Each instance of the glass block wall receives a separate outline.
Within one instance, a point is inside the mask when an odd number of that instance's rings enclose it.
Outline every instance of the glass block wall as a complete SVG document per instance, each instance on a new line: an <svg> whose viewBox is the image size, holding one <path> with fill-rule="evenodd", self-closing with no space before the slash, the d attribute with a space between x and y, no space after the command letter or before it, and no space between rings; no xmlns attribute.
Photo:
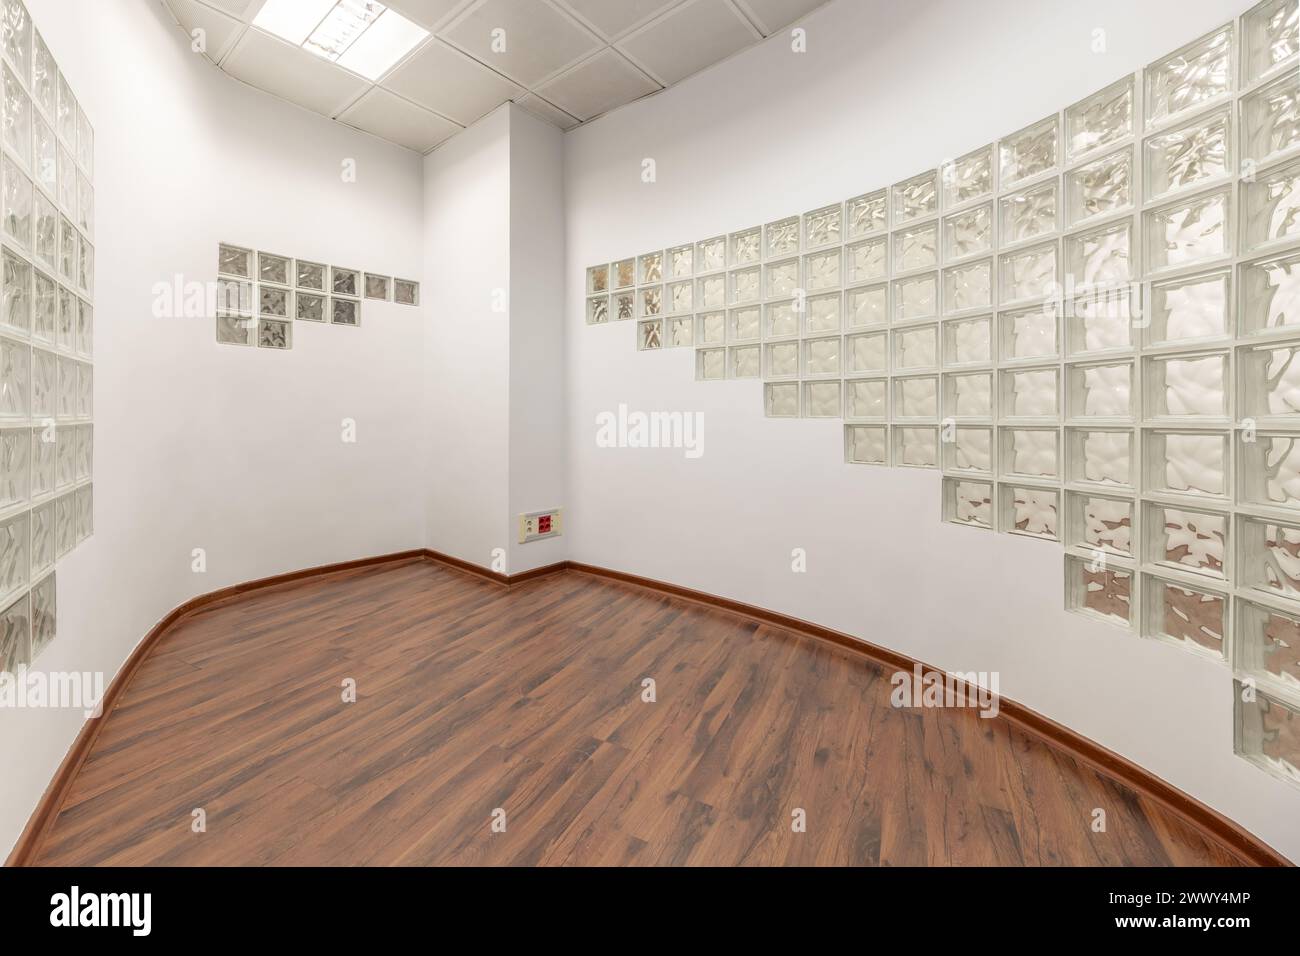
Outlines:
<svg viewBox="0 0 1300 956"><path fill-rule="evenodd" d="M0 321L0 671L13 673L34 660L56 635L56 562L92 534L93 384L94 191L93 186L94 133L67 80L20 0L0 0L0 81L3 85L3 121L0 133L0 257L4 258Z"/></svg>
<svg viewBox="0 0 1300 956"><path fill-rule="evenodd" d="M1235 673L1236 752L1269 771L1300 786L1300 87L1297 0L1264 0L1235 19L1056 113L904 181L777 221L587 268L585 322L635 322L637 349L693 348L698 381L761 380L763 412L769 417L841 420L847 463L940 470L942 520L976 531L1003 533L1063 546L1066 608L1219 662Z"/></svg>

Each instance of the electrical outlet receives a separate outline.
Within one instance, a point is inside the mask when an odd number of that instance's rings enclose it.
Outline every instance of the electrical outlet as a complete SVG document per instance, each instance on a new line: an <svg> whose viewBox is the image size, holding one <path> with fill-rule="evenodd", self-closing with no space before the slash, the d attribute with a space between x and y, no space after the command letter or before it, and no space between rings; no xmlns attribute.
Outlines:
<svg viewBox="0 0 1300 956"><path fill-rule="evenodd" d="M557 536L561 534L561 517L562 513L559 509L519 515L519 542L524 543Z"/></svg>

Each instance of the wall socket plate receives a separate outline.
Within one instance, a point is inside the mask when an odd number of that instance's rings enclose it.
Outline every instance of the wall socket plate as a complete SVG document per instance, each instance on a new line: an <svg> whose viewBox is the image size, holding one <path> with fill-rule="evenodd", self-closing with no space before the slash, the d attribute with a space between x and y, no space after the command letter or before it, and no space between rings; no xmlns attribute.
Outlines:
<svg viewBox="0 0 1300 956"><path fill-rule="evenodd" d="M559 536L562 529L562 510L557 508L550 510L519 515L519 544Z"/></svg>

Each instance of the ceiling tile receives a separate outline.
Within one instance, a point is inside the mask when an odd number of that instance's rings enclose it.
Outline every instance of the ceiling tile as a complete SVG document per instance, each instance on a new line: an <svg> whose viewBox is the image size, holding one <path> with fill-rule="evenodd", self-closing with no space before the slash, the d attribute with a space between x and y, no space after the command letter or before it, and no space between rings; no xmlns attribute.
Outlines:
<svg viewBox="0 0 1300 956"><path fill-rule="evenodd" d="M228 49L231 42L245 27L241 22L217 12L192 0L167 0L167 4L182 27L192 36L192 31L197 28L205 30L206 36L206 56L215 63L219 61L224 52Z"/></svg>
<svg viewBox="0 0 1300 956"><path fill-rule="evenodd" d="M560 5L564 6L606 37L611 40L648 21L683 0L556 0Z"/></svg>
<svg viewBox="0 0 1300 956"><path fill-rule="evenodd" d="M387 140L421 152L426 152L460 130L459 126L377 86L338 118L344 123Z"/></svg>
<svg viewBox="0 0 1300 956"><path fill-rule="evenodd" d="M804 15L823 5L828 0L736 0L757 21L764 34L769 36L777 30L789 25Z"/></svg>
<svg viewBox="0 0 1300 956"><path fill-rule="evenodd" d="M440 32L442 36L488 65L529 88L599 48L602 42L588 30L544 0L483 0ZM503 52L493 52L493 34L497 29L504 30L505 48Z"/></svg>
<svg viewBox="0 0 1300 956"><path fill-rule="evenodd" d="M666 84L675 83L754 43L759 38L755 31L726 0L691 0L663 17L619 42L617 46Z"/></svg>
<svg viewBox="0 0 1300 956"><path fill-rule="evenodd" d="M467 126L488 113L504 102L522 95L524 90L474 59L434 38L383 81L382 86Z"/></svg>
<svg viewBox="0 0 1300 956"><path fill-rule="evenodd" d="M658 86L613 49L608 48L539 88L537 92L569 113L584 121L657 90Z"/></svg>
<svg viewBox="0 0 1300 956"><path fill-rule="evenodd" d="M295 47L255 29L249 29L222 66L224 70L244 82L324 115L332 117L341 106L357 96L370 85L363 79L299 47Z"/></svg>
<svg viewBox="0 0 1300 956"><path fill-rule="evenodd" d="M256 2L259 9L261 5L261 0L202 0L209 6L230 14L236 17L243 17Z"/></svg>
<svg viewBox="0 0 1300 956"><path fill-rule="evenodd" d="M465 6L468 0L385 0L386 4L411 20L430 30L436 29L452 14Z"/></svg>
<svg viewBox="0 0 1300 956"><path fill-rule="evenodd" d="M519 106L536 116L563 130L568 130L578 125L579 121L543 98L533 94L529 94L517 102Z"/></svg>

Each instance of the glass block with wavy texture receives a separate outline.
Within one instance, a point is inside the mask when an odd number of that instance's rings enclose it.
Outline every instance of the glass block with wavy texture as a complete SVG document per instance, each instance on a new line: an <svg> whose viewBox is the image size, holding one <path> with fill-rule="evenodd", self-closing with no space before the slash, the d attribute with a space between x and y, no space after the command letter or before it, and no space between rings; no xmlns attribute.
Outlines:
<svg viewBox="0 0 1300 956"><path fill-rule="evenodd" d="M767 417L780 418L798 418L800 414L800 386L798 382L782 382L764 384L764 394L765 410Z"/></svg>
<svg viewBox="0 0 1300 956"><path fill-rule="evenodd" d="M852 285L881 280L888 276L888 238L884 236L862 240L845 247L845 284Z"/></svg>
<svg viewBox="0 0 1300 956"><path fill-rule="evenodd" d="M691 347L694 343L694 332L695 316L679 316L668 319L665 334L665 348L672 348Z"/></svg>
<svg viewBox="0 0 1300 956"><path fill-rule="evenodd" d="M43 194L38 191L35 195L34 212L35 231L33 245L36 258L46 264L52 271L58 268L59 237L59 215L53 203Z"/></svg>
<svg viewBox="0 0 1300 956"><path fill-rule="evenodd" d="M1137 307L1137 288L1108 289L1104 287L1096 287L1089 292L1066 303L1064 342L1070 358L1078 358L1097 353L1116 351L1131 351L1135 344L1135 327L1144 324Z"/></svg>
<svg viewBox="0 0 1300 956"><path fill-rule="evenodd" d="M695 335L696 343L701 346L720 345L725 342L726 330L726 313L719 311L717 312L701 313L696 318L697 326Z"/></svg>
<svg viewBox="0 0 1300 956"><path fill-rule="evenodd" d="M992 419L994 411L993 398L994 375L986 370L959 373L946 373L942 376L943 398L943 408L946 419L963 420Z"/></svg>
<svg viewBox="0 0 1300 956"><path fill-rule="evenodd" d="M1000 181L1003 188L1050 170L1056 166L1059 152L1059 132L1057 116L1053 115L1006 137L999 143Z"/></svg>
<svg viewBox="0 0 1300 956"><path fill-rule="evenodd" d="M1133 557L1134 504L1132 500L1076 491L1066 491L1065 542L1068 546L1086 549L1096 556L1113 554L1128 558Z"/></svg>
<svg viewBox="0 0 1300 956"><path fill-rule="evenodd" d="M696 309L716 309L724 307L727 301L727 295L728 279L725 273L701 277L696 280L696 289L694 300Z"/></svg>
<svg viewBox="0 0 1300 956"><path fill-rule="evenodd" d="M939 378L934 375L893 377L893 407L895 419L933 420L938 418L939 404Z"/></svg>
<svg viewBox="0 0 1300 956"><path fill-rule="evenodd" d="M1059 309L1053 304L1003 312L999 316L1000 328L999 340L1001 357L1004 362L1040 361L1058 356L1060 351L1059 332Z"/></svg>
<svg viewBox="0 0 1300 956"><path fill-rule="evenodd" d="M1300 251L1258 259L1241 265L1239 274L1241 290L1240 334L1248 335L1300 326Z"/></svg>
<svg viewBox="0 0 1300 956"><path fill-rule="evenodd" d="M70 438L70 431L44 426L37 426L31 430L30 436L31 454L31 494L34 499L43 497L53 492L57 485L58 446L61 438Z"/></svg>
<svg viewBox="0 0 1300 956"><path fill-rule="evenodd" d="M852 379L844 381L845 395L845 417L851 419L875 419L884 420L888 418L888 380L880 377L875 379Z"/></svg>
<svg viewBox="0 0 1300 956"><path fill-rule="evenodd" d="M696 354L696 379L700 381L721 381L726 378L727 364L727 353L724 347L697 349Z"/></svg>
<svg viewBox="0 0 1300 956"><path fill-rule="evenodd" d="M610 298L606 295L592 297L587 299L586 320L588 325L606 324L609 320L609 310ZM307 293L299 293L297 297L300 310L305 299L309 301L312 297ZM306 317L314 321L324 321L323 311L318 315L314 314ZM320 297L314 297L319 305L323 301ZM301 313L299 319L305 318Z"/></svg>
<svg viewBox="0 0 1300 956"><path fill-rule="evenodd" d="M798 378L800 367L801 345L799 341L795 341L770 342L764 344L764 377L768 379L777 379Z"/></svg>
<svg viewBox="0 0 1300 956"><path fill-rule="evenodd" d="M693 309L693 296L694 284L692 280L686 279L669 283L665 287L668 314L679 315L690 313Z"/></svg>
<svg viewBox="0 0 1300 956"><path fill-rule="evenodd" d="M1235 528L1237 535L1237 566L1234 573L1240 587L1293 598L1300 597L1300 524L1273 519L1239 514Z"/></svg>
<svg viewBox="0 0 1300 956"><path fill-rule="evenodd" d="M1219 660L1225 660L1225 636L1227 632L1227 595L1217 591L1194 587L1149 574L1143 574L1143 635Z"/></svg>
<svg viewBox="0 0 1300 956"><path fill-rule="evenodd" d="M845 375L879 375L888 371L888 332L878 332L849 334L844 341L845 363Z"/></svg>
<svg viewBox="0 0 1300 956"><path fill-rule="evenodd" d="M842 342L839 335L803 340L803 374L807 377L818 377L839 376L841 372Z"/></svg>
<svg viewBox="0 0 1300 956"><path fill-rule="evenodd" d="M220 344L251 346L256 346L256 321L252 317L232 316L216 316L216 341Z"/></svg>
<svg viewBox="0 0 1300 956"><path fill-rule="evenodd" d="M19 513L0 524L0 594L6 599L26 587L29 580L30 556L30 519L28 513Z"/></svg>
<svg viewBox="0 0 1300 956"><path fill-rule="evenodd" d="M72 292L60 286L58 290L59 301L57 342L60 351L75 351L76 297ZM252 315L251 301L250 297L248 315ZM251 284L248 285L251 295Z"/></svg>
<svg viewBox="0 0 1300 956"><path fill-rule="evenodd" d="M698 242L695 248L694 263L696 275L705 274L720 271L726 268L726 259L727 241L726 237L721 236ZM619 268L617 263L614 268Z"/></svg>
<svg viewBox="0 0 1300 956"><path fill-rule="evenodd" d="M285 321L263 318L258 321L257 330L257 343L260 348L282 349L286 350L292 348L292 323ZM77 395L80 402L82 392L79 387ZM79 375L85 372L81 371Z"/></svg>
<svg viewBox="0 0 1300 956"><path fill-rule="evenodd" d="M1006 196L1000 200L1001 222L1001 245L1007 246L1030 240L1054 232L1058 225L1058 193L1056 180L1054 179Z"/></svg>
<svg viewBox="0 0 1300 956"><path fill-rule="evenodd" d="M32 659L30 648L30 595L25 593L17 598L0 612L0 672L16 673L30 664Z"/></svg>
<svg viewBox="0 0 1300 956"><path fill-rule="evenodd" d="M55 503L51 500L33 509L31 514L32 530L31 559L32 574L35 576L43 574L55 564Z"/></svg>
<svg viewBox="0 0 1300 956"><path fill-rule="evenodd" d="M842 298L840 292L831 292L809 296L805 302L805 321L807 334L817 335L840 331L842 322Z"/></svg>
<svg viewBox="0 0 1300 956"><path fill-rule="evenodd" d="M75 426L66 426L56 443L55 460L56 488L61 490L70 487L76 483L75 463L76 453L76 445Z"/></svg>
<svg viewBox="0 0 1300 956"><path fill-rule="evenodd" d="M1229 355L1225 352L1149 356L1144 359L1143 380L1146 416L1150 419L1175 418L1202 419L1226 419L1229 411Z"/></svg>
<svg viewBox="0 0 1300 956"><path fill-rule="evenodd" d="M36 183L52 197L58 195L57 170L58 148L53 129L37 115L34 119L33 130L33 149L32 170Z"/></svg>
<svg viewBox="0 0 1300 956"><path fill-rule="evenodd" d="M842 241L843 223L843 208L839 203L817 209L804 214L803 221L805 249L815 249L830 245L837 245Z"/></svg>
<svg viewBox="0 0 1300 956"><path fill-rule="evenodd" d="M1068 172L1065 177L1066 213L1067 225L1074 226L1095 216L1109 215L1130 208L1133 204L1133 151L1131 147L1124 147Z"/></svg>
<svg viewBox="0 0 1300 956"><path fill-rule="evenodd" d="M1130 75L1076 103L1066 109L1066 157L1072 161L1094 150L1118 141L1132 134L1134 129L1134 77Z"/></svg>
<svg viewBox="0 0 1300 956"><path fill-rule="evenodd" d="M754 251L764 253L767 259L780 258L797 255L800 250L800 219L795 215L766 225L763 229L763 244Z"/></svg>
<svg viewBox="0 0 1300 956"><path fill-rule="evenodd" d="M93 425L83 424L74 427L75 441L74 462L75 480L79 482L91 478L93 470Z"/></svg>
<svg viewBox="0 0 1300 956"><path fill-rule="evenodd" d="M630 289L636 285L636 261L633 257L613 263L611 279L614 289Z"/></svg>
<svg viewBox="0 0 1300 956"><path fill-rule="evenodd" d="M1230 218L1230 193L1226 188L1189 199L1183 199L1145 212L1146 256L1148 273L1193 265L1227 255L1231 251Z"/></svg>
<svg viewBox="0 0 1300 956"><path fill-rule="evenodd" d="M1300 72L1290 71L1273 82L1242 98L1240 104L1243 158L1263 163L1300 145Z"/></svg>
<svg viewBox="0 0 1300 956"><path fill-rule="evenodd" d="M58 288L55 280L38 269L34 271L33 291L32 334L35 342L53 346L57 340L58 312Z"/></svg>
<svg viewBox="0 0 1300 956"><path fill-rule="evenodd" d="M1143 148L1146 200L1158 199L1178 191L1228 176L1233 172L1232 112L1230 107L1224 107L1158 134L1148 137Z"/></svg>
<svg viewBox="0 0 1300 956"><path fill-rule="evenodd" d="M1218 270L1203 274L1151 283L1150 323L1147 332L1147 344L1158 345L1211 340L1230 334L1229 309L1231 298L1231 273L1227 270Z"/></svg>
<svg viewBox="0 0 1300 956"><path fill-rule="evenodd" d="M1246 432L1238 432L1241 494L1241 501L1247 504L1295 511L1300 509L1300 434L1262 431L1252 436Z"/></svg>
<svg viewBox="0 0 1300 956"><path fill-rule="evenodd" d="M893 332L893 367L895 371L914 371L924 369L938 368L938 327L932 324L917 327L900 329Z"/></svg>
<svg viewBox="0 0 1300 956"><path fill-rule="evenodd" d="M1135 415L1135 396L1133 390L1134 364L1130 361L1081 364L1067 366L1069 417L1074 420L1101 419L1120 421L1132 420Z"/></svg>
<svg viewBox="0 0 1300 956"><path fill-rule="evenodd" d="M277 318L288 318L291 313L291 292L286 289L263 285L258 287L259 295L259 315Z"/></svg>
<svg viewBox="0 0 1300 956"><path fill-rule="evenodd" d="M898 273L903 273L934 268L938 262L938 222L930 222L925 224L900 229L892 234L894 244L893 255L894 270Z"/></svg>
<svg viewBox="0 0 1300 956"><path fill-rule="evenodd" d="M1240 673L1250 677L1266 691L1291 697L1290 708L1285 708L1266 693L1258 694L1256 706L1264 708L1268 714L1257 736L1266 753L1285 754L1285 775L1294 782L1300 783L1300 708L1296 702L1300 695L1300 655L1296 650L1300 643L1300 619L1292 609L1255 601L1239 600L1237 608L1237 630L1233 649L1234 667ZM1238 683L1238 701L1244 696ZM1283 743L1285 749L1269 750Z"/></svg>
<svg viewBox="0 0 1300 956"><path fill-rule="evenodd" d="M663 252L656 251L640 255L637 261L637 284L655 284L660 283L664 280L663 267Z"/></svg>
<svg viewBox="0 0 1300 956"><path fill-rule="evenodd" d="M1067 427L1065 434L1067 480L1072 482L1111 486L1116 490L1133 488L1134 482L1135 435L1132 429L1081 427Z"/></svg>
<svg viewBox="0 0 1300 956"><path fill-rule="evenodd" d="M851 289L845 293L845 327L852 329L882 326L889 324L889 287L883 283L877 285Z"/></svg>
<svg viewBox="0 0 1300 956"><path fill-rule="evenodd" d="M1059 541L1060 492L1056 490L1016 484L1000 484L999 489L1000 499L998 511L1002 522L1002 529L1006 533L1050 541Z"/></svg>
<svg viewBox="0 0 1300 956"><path fill-rule="evenodd" d="M763 267L764 298L769 300L778 299L792 299L800 285L800 260L796 257L780 261L766 263Z"/></svg>
<svg viewBox="0 0 1300 956"><path fill-rule="evenodd" d="M800 316L796 310L793 302L776 302L764 304L763 309L764 337L769 339L793 337L798 335L800 330Z"/></svg>
<svg viewBox="0 0 1300 956"><path fill-rule="evenodd" d="M881 189L876 191L856 197L847 201L845 209L845 238L851 240L882 232L886 229L888 211L886 190Z"/></svg>
<svg viewBox="0 0 1300 956"><path fill-rule="evenodd" d="M1243 180L1241 188L1243 207L1241 211L1244 251L1249 253L1274 243L1300 240L1300 160L1258 174L1253 181Z"/></svg>
<svg viewBox="0 0 1300 956"><path fill-rule="evenodd" d="M1000 300L1004 305L1036 300L1041 301L1054 297L1059 291L1058 258L1056 242L1049 242L1002 255L999 261Z"/></svg>
<svg viewBox="0 0 1300 956"><path fill-rule="evenodd" d="M841 381L813 381L804 383L803 408L804 418L841 418L843 413Z"/></svg>
<svg viewBox="0 0 1300 956"><path fill-rule="evenodd" d="M842 251L837 247L804 255L804 287L809 293L839 288L842 283Z"/></svg>
<svg viewBox="0 0 1300 956"><path fill-rule="evenodd" d="M762 311L759 306L745 306L730 310L728 314L728 341L732 343L755 342L760 340L762 336L762 326L761 321Z"/></svg>
<svg viewBox="0 0 1300 956"><path fill-rule="evenodd" d="M993 188L993 146L989 145L944 164L941 169L945 206L954 207L991 195Z"/></svg>
<svg viewBox="0 0 1300 956"><path fill-rule="evenodd" d="M856 464L888 465L889 461L888 427L884 425L851 425L845 425L845 455L847 463Z"/></svg>
<svg viewBox="0 0 1300 956"><path fill-rule="evenodd" d="M73 549L76 543L76 515L75 498L72 493L67 493L55 499L53 503L55 507L55 542L56 556L61 558Z"/></svg>
<svg viewBox="0 0 1300 956"><path fill-rule="evenodd" d="M895 225L930 215L938 211L938 170L930 170L892 186L894 220Z"/></svg>
<svg viewBox="0 0 1300 956"><path fill-rule="evenodd" d="M31 99L21 85L11 69L5 64L3 71L3 98L4 108L3 141L5 146L14 152L25 166L31 163L33 112Z"/></svg>
<svg viewBox="0 0 1300 956"><path fill-rule="evenodd" d="M57 410L57 389L58 359L54 353L38 348L32 350L31 374L32 388L31 413L34 420L54 417Z"/></svg>
<svg viewBox="0 0 1300 956"><path fill-rule="evenodd" d="M899 322L907 322L938 317L938 277L935 272L893 281L894 321Z"/></svg>
<svg viewBox="0 0 1300 956"><path fill-rule="evenodd" d="M662 348L663 340L663 319L655 319L643 320L638 323L637 350L653 350Z"/></svg>
<svg viewBox="0 0 1300 956"><path fill-rule="evenodd" d="M992 427L961 425L945 430L942 452L944 471L959 472L991 476L993 469L993 431Z"/></svg>
<svg viewBox="0 0 1300 956"><path fill-rule="evenodd" d="M1060 473L1060 430L1054 427L1001 427L999 431L999 443L998 458L1003 477L1052 481L1058 480Z"/></svg>
<svg viewBox="0 0 1300 956"><path fill-rule="evenodd" d="M26 334L30 332L32 304L31 294L32 272L31 266L23 258L6 248L3 252L3 303L0 312L0 323L13 330Z"/></svg>
<svg viewBox="0 0 1300 956"><path fill-rule="evenodd" d="M945 367L979 364L986 364L992 361L992 316L978 316L969 318L951 319L942 323L943 351L943 363Z"/></svg>
<svg viewBox="0 0 1300 956"><path fill-rule="evenodd" d="M1225 498L1229 493L1229 474L1230 458L1229 437L1226 432L1208 431L1199 432L1153 429L1145 432L1143 443L1145 486L1149 491L1214 498Z"/></svg>
<svg viewBox="0 0 1300 956"><path fill-rule="evenodd" d="M69 217L75 215L77 200L75 169L72 156L68 149L60 143L57 147L57 175L58 191L57 198L59 206L67 213Z"/></svg>
<svg viewBox="0 0 1300 956"><path fill-rule="evenodd" d="M943 493L943 514L944 522L989 530L993 528L993 505L994 485L989 482L952 478L945 478L942 485Z"/></svg>
<svg viewBox="0 0 1300 956"><path fill-rule="evenodd" d="M728 347L728 377L734 379L755 379L761 377L761 348L757 345Z"/></svg>
<svg viewBox="0 0 1300 956"><path fill-rule="evenodd" d="M254 253L248 249L223 243L219 245L218 266L218 274L232 277L248 279L252 278L252 265Z"/></svg>
<svg viewBox="0 0 1300 956"><path fill-rule="evenodd" d="M1233 77L1233 26L1229 24L1211 32L1150 65L1145 72L1145 95L1146 125L1148 129L1171 118L1227 95L1231 89Z"/></svg>
<svg viewBox="0 0 1300 956"><path fill-rule="evenodd" d="M939 464L938 428L934 426L895 426L892 430L893 443L892 460L897 466L920 468L937 468Z"/></svg>
<svg viewBox="0 0 1300 956"><path fill-rule="evenodd" d="M31 640L33 661L50 644L56 635L56 619L57 607L55 575L51 574L35 584L31 592L32 633Z"/></svg>
<svg viewBox="0 0 1300 956"><path fill-rule="evenodd" d="M8 509L28 502L31 495L31 449L30 428L24 427L0 429L0 509Z"/></svg>
<svg viewBox="0 0 1300 956"><path fill-rule="evenodd" d="M588 295L604 293L609 292L609 284L610 268L608 264L588 267L587 272L586 290Z"/></svg>
<svg viewBox="0 0 1300 956"><path fill-rule="evenodd" d="M689 278L694 275L694 247L691 243L667 249L667 279L680 279Z"/></svg>
<svg viewBox="0 0 1300 956"><path fill-rule="evenodd" d="M614 293L611 297L611 305L610 316L612 321L627 321L635 318L636 304L636 297L633 291Z"/></svg>
<svg viewBox="0 0 1300 956"><path fill-rule="evenodd" d="M1155 502L1145 502L1143 516L1144 560L1151 565L1167 567L1219 580L1226 579L1225 567L1229 551L1229 515L1170 506Z"/></svg>
<svg viewBox="0 0 1300 956"><path fill-rule="evenodd" d="M991 307L992 301L992 259L986 259L981 261L952 266L943 270L943 310L946 315Z"/></svg>
<svg viewBox="0 0 1300 956"><path fill-rule="evenodd" d="M993 203L986 203L946 217L943 221L943 246L945 259L951 261L990 252L993 247Z"/></svg>
<svg viewBox="0 0 1300 956"><path fill-rule="evenodd" d="M1094 557L1088 558L1068 554L1065 559L1066 573L1066 605L1068 610L1126 628L1132 626L1133 608L1133 574L1129 570L1113 567Z"/></svg>
<svg viewBox="0 0 1300 956"><path fill-rule="evenodd" d="M760 267L755 266L747 268L728 272L728 300L730 304L746 304L760 301L762 289Z"/></svg>
<svg viewBox="0 0 1300 956"><path fill-rule="evenodd" d="M1132 222L1128 217L1118 222L1067 237L1065 241L1065 255L1067 280L1077 289L1115 289L1127 286L1134 274L1132 267Z"/></svg>
<svg viewBox="0 0 1300 956"><path fill-rule="evenodd" d="M1242 347L1237 352L1237 376L1239 384L1237 418L1243 420L1263 420L1274 423L1291 425L1300 424L1300 344L1290 342L1285 344Z"/></svg>
<svg viewBox="0 0 1300 956"><path fill-rule="evenodd" d="M30 414L31 350L26 343L0 335L0 418L7 420L26 420Z"/></svg>
<svg viewBox="0 0 1300 956"><path fill-rule="evenodd" d="M1004 369L1000 371L999 406L1001 416L1005 418L1046 419L1056 420L1059 416L1059 369L1054 366L1045 368Z"/></svg>
<svg viewBox="0 0 1300 956"><path fill-rule="evenodd" d="M1294 60L1300 47L1300 7L1295 0L1265 0L1243 15L1242 34L1245 82L1249 84L1270 75Z"/></svg>
<svg viewBox="0 0 1300 956"><path fill-rule="evenodd" d="M5 155L0 161L0 177L3 181L0 196L0 207L2 211L3 231L6 236L24 248L29 247L32 241L34 210L34 189L31 180Z"/></svg>
<svg viewBox="0 0 1300 956"><path fill-rule="evenodd" d="M54 58L38 30L33 30L33 56L32 91L35 104L47 117L53 120L57 114L57 69Z"/></svg>

